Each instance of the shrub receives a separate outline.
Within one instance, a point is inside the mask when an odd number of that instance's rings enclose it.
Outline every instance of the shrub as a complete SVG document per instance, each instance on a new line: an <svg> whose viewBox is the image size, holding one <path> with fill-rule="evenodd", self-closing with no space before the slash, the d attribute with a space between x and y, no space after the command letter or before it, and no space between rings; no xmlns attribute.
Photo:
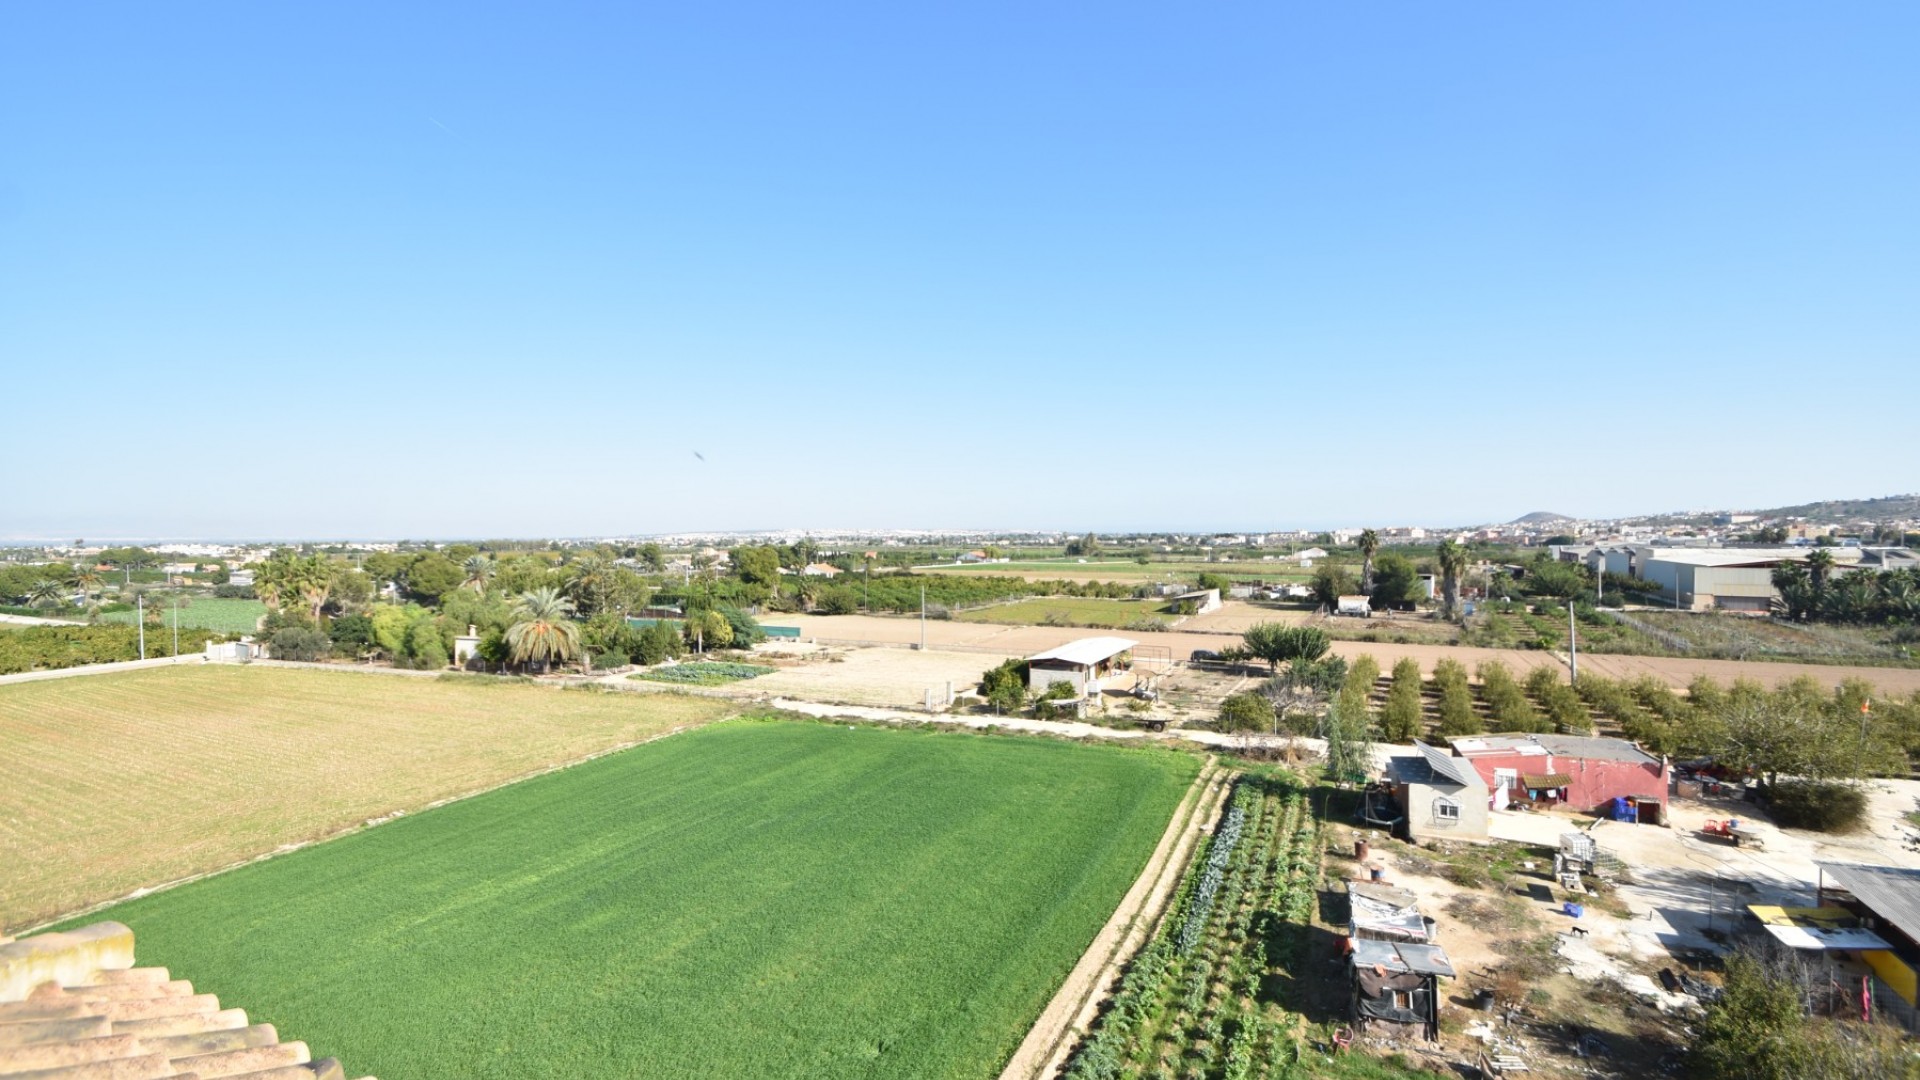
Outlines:
<svg viewBox="0 0 1920 1080"><path fill-rule="evenodd" d="M1783 781L1761 789L1766 807L1776 823L1784 827L1824 832L1846 832L1860 827L1864 821L1867 804L1866 793L1862 788L1842 783L1803 781Z"/></svg>
<svg viewBox="0 0 1920 1080"><path fill-rule="evenodd" d="M859 608L859 598L855 590L847 586L834 586L825 590L816 602L815 609L818 614L827 615L847 615L856 613Z"/></svg>
<svg viewBox="0 0 1920 1080"><path fill-rule="evenodd" d="M1268 699L1256 693L1243 692L1231 695L1222 702L1219 720L1219 729L1224 732L1267 732L1275 725L1275 715L1273 705Z"/></svg>
<svg viewBox="0 0 1920 1080"><path fill-rule="evenodd" d="M325 659L331 652L331 641L325 633L308 627L291 626L276 631L270 639L270 654L273 659L310 662Z"/></svg>

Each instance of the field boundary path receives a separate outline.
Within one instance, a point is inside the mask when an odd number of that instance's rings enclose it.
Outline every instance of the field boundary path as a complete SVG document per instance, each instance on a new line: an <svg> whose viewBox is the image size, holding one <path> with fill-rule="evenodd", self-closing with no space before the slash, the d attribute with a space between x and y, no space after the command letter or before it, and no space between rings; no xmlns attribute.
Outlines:
<svg viewBox="0 0 1920 1080"><path fill-rule="evenodd" d="M1232 771L1219 766L1218 759L1210 755L1143 871L1049 1003L1001 1073L1000 1080L1036 1080L1058 1073L1114 988L1124 966L1156 928L1202 834L1210 831L1223 806Z"/></svg>
<svg viewBox="0 0 1920 1080"><path fill-rule="evenodd" d="M158 657L149 659L73 666L65 668L38 670L0 675L0 685L130 671L181 664L202 664L208 662L203 653L188 653L178 656Z"/></svg>

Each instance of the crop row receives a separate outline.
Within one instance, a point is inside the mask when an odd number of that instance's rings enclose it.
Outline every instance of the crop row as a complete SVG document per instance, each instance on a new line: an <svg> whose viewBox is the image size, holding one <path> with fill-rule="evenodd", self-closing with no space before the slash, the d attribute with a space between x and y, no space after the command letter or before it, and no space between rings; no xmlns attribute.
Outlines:
<svg viewBox="0 0 1920 1080"><path fill-rule="evenodd" d="M1157 935L1135 957L1103 1015L1071 1061L1065 1075L1072 1080L1108 1080L1120 1077L1218 1076L1237 1079L1263 1075L1277 1043L1286 1038L1286 1014L1263 988L1275 968L1296 968L1296 953L1304 946L1318 874L1318 831L1301 790L1288 781L1247 778L1237 783L1206 856L1193 862Z"/></svg>

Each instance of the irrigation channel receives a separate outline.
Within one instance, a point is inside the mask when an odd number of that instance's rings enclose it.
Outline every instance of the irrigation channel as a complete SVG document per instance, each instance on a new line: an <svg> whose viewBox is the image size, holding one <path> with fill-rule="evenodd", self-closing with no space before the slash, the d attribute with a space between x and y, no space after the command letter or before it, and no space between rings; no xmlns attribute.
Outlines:
<svg viewBox="0 0 1920 1080"><path fill-rule="evenodd" d="M1119 1080L1123 1078L1291 1078L1301 1054L1304 1020L1291 1006L1307 971L1323 851L1319 816L1313 812L1310 790L1296 777L1278 776L1242 775L1235 783L1228 806L1204 850L1196 854L1157 931L1132 960L1115 994L1068 1064L1066 1080Z"/></svg>

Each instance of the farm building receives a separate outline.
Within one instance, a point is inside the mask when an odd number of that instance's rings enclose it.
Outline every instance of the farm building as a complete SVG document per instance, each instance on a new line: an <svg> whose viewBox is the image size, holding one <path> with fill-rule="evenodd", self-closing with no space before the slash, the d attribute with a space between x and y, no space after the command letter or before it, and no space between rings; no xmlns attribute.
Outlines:
<svg viewBox="0 0 1920 1080"><path fill-rule="evenodd" d="M1453 752L1470 765L1490 791L1492 809L1503 809L1516 803L1544 806L1565 805L1578 810L1621 816L1616 809L1630 809L1632 821L1663 825L1671 778L1669 763L1628 741L1610 738L1547 734L1509 734L1454 738Z"/></svg>
<svg viewBox="0 0 1920 1080"><path fill-rule="evenodd" d="M1198 615L1206 614L1219 610L1222 605L1220 591L1216 588L1184 591L1171 594L1168 598L1169 605L1178 611L1186 605L1192 605L1192 611L1182 613Z"/></svg>
<svg viewBox="0 0 1920 1080"><path fill-rule="evenodd" d="M1359 939L1351 940L1350 971L1352 990L1352 1017L1358 1029L1391 1038L1418 1035L1430 1041L1438 1039L1439 1005L1438 978L1456 976L1443 949L1433 945Z"/></svg>
<svg viewBox="0 0 1920 1080"><path fill-rule="evenodd" d="M1467 761L1415 740L1413 754L1398 754L1387 761L1387 774L1392 800L1397 806L1401 820L1399 828L1410 842L1439 839L1485 843L1488 839L1489 792L1485 781Z"/></svg>
<svg viewBox="0 0 1920 1080"><path fill-rule="evenodd" d="M1896 996L1910 1006L1920 1003L1920 931L1920 869L1824 862L1818 864L1818 905L1841 908L1863 918L1869 928L1890 945L1891 949L1861 951L1860 958L1874 971L1876 997Z"/></svg>
<svg viewBox="0 0 1920 1080"><path fill-rule="evenodd" d="M803 576L832 578L838 576L842 571L833 565L815 562L805 566L798 572Z"/></svg>
<svg viewBox="0 0 1920 1080"><path fill-rule="evenodd" d="M1074 686L1081 697L1094 698L1107 689L1119 689L1119 679L1130 674L1132 649L1139 643L1119 637L1101 636L1080 639L1028 657L1029 689L1037 695L1056 683L1068 683Z"/></svg>
<svg viewBox="0 0 1920 1080"><path fill-rule="evenodd" d="M1660 586L1663 599L1677 608L1700 611L1717 610L1765 614L1778 594L1772 583L1772 570L1784 563L1805 561L1810 549L1795 547L1771 548L1677 548L1634 547L1629 557L1632 575ZM1851 568L1860 558L1858 549L1831 549L1839 569Z"/></svg>

